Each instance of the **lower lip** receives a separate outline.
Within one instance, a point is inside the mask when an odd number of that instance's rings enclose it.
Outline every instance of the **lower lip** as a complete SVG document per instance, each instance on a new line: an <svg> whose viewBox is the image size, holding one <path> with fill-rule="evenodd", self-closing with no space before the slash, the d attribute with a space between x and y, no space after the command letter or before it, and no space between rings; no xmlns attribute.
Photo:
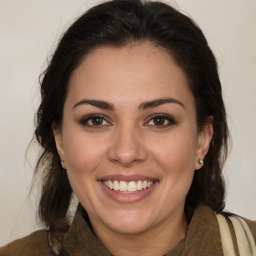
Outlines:
<svg viewBox="0 0 256 256"><path fill-rule="evenodd" d="M121 203L133 203L141 201L148 197L153 191L155 188L158 182L154 182L152 186L146 189L132 193L123 193L116 191L110 189L103 184L102 181L98 181L98 182L106 195L113 200L118 202Z"/></svg>

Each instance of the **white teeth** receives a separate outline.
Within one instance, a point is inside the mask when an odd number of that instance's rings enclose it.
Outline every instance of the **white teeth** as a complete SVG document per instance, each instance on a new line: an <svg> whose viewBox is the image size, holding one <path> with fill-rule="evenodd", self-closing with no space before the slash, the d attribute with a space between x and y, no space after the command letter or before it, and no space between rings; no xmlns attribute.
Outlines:
<svg viewBox="0 0 256 256"><path fill-rule="evenodd" d="M144 188L142 189L146 189L148 185L148 182L147 181L143 181L142 187Z"/></svg>
<svg viewBox="0 0 256 256"><path fill-rule="evenodd" d="M104 180L103 183L105 186L112 190L119 191L123 193L133 193L137 191L142 191L140 190L146 189L152 186L155 183L152 181L141 181L143 180L136 181L132 181L128 182L124 181L120 181L114 180L115 181L109 180Z"/></svg>
<svg viewBox="0 0 256 256"><path fill-rule="evenodd" d="M120 181L120 184L119 189L122 193L123 192L127 191L127 187L128 187L126 182L124 181Z"/></svg>
<svg viewBox="0 0 256 256"><path fill-rule="evenodd" d="M135 181L132 181L128 183L128 191L131 192L135 192L137 190L137 186Z"/></svg>
<svg viewBox="0 0 256 256"><path fill-rule="evenodd" d="M114 186L111 180L109 180L108 183L107 187L110 187L108 188L113 189Z"/></svg>
<svg viewBox="0 0 256 256"><path fill-rule="evenodd" d="M138 181L137 184L137 190L142 190L143 189L142 185L142 181Z"/></svg>
<svg viewBox="0 0 256 256"><path fill-rule="evenodd" d="M119 182L115 180L114 181L113 189L117 191L120 189Z"/></svg>

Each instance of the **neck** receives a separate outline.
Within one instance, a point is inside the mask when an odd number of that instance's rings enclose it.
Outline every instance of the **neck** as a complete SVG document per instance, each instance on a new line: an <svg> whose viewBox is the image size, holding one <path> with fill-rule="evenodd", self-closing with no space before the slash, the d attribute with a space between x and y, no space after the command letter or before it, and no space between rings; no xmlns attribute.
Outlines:
<svg viewBox="0 0 256 256"><path fill-rule="evenodd" d="M98 237L104 245L113 255L118 256L138 256L142 255L147 256L162 256L170 251L184 238L186 233L187 225L185 214L183 214L180 218L173 221L164 221L156 226L144 232L137 234L130 234L118 233L103 227L94 227L94 231Z"/></svg>

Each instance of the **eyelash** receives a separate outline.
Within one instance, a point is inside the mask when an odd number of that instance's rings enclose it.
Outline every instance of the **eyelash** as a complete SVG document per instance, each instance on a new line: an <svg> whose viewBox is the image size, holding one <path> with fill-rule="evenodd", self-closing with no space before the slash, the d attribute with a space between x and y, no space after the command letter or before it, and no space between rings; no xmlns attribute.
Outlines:
<svg viewBox="0 0 256 256"><path fill-rule="evenodd" d="M153 126L158 129L165 128L177 124L177 121L172 117L168 115L164 114L156 114L152 116L151 116L149 120L145 123L145 126ZM81 119L83 120L79 122L82 126L86 126L92 128L96 128L94 129L100 128L103 126L111 126L112 124L108 121L107 121L105 116L101 114L91 114ZM164 124L154 124L156 123L151 124L149 123L155 120L156 121L157 119L161 121L164 121ZM101 123L99 124L92 124L93 120L97 122L96 119L100 119L101 120ZM106 122L106 124L101 124L103 123L102 122ZM166 123L167 121L167 125Z"/></svg>

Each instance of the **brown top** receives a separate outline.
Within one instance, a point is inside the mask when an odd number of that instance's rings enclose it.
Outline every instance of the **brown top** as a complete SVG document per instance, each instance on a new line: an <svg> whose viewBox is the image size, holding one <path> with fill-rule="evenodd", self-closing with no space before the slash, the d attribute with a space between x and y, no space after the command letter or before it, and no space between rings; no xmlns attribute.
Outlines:
<svg viewBox="0 0 256 256"><path fill-rule="evenodd" d="M111 254L104 246L92 231L89 224L85 219L80 210L77 210L71 226L68 232L64 235L63 242L64 250L60 251L60 244L50 236L48 232L44 230L37 231L26 237L17 240L5 246L0 248L0 256L47 256L54 255L85 256L111 256ZM218 224L214 213L208 206L199 206L196 209L188 228L186 238L179 243L176 247L169 252L166 256L183 256L187 255L192 256L207 256L212 255L219 256L223 255L221 242ZM53 249L53 252L50 248L49 243ZM54 250L56 254L53 253Z"/></svg>

